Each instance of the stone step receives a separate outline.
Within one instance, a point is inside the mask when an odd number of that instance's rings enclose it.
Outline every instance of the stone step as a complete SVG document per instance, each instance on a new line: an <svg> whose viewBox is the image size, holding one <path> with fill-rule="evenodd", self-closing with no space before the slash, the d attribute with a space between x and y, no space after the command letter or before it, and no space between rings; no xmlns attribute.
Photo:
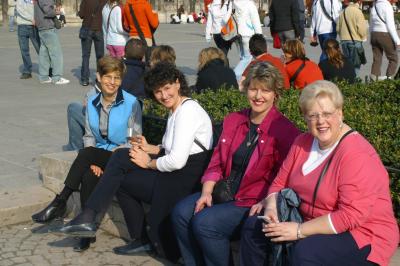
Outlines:
<svg viewBox="0 0 400 266"><path fill-rule="evenodd" d="M54 198L54 193L45 188L41 186L33 186L27 188L7 190L3 190L0 195L0 226L15 224L32 220L31 219L31 215L36 212L48 205L50 201Z"/></svg>

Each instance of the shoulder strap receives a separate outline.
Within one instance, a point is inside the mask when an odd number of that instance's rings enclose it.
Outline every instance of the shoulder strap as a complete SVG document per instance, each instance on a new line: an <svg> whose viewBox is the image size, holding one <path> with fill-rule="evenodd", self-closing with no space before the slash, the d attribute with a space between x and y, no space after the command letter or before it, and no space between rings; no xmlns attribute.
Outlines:
<svg viewBox="0 0 400 266"><path fill-rule="evenodd" d="M354 44L354 40L350 29L347 21L345 13L346 13L347 7L343 12L345 23L351 38L351 39Z"/></svg>
<svg viewBox="0 0 400 266"><path fill-rule="evenodd" d="M106 39L107 41L108 30L109 32L110 21L110 17L113 9L119 5L114 5L110 10L107 21L106 35Z"/></svg>
<svg viewBox="0 0 400 266"><path fill-rule="evenodd" d="M377 14L377 15L382 22L386 24L386 22L380 15L376 7L377 2L376 4L375 2L374 6L375 10Z"/></svg>
<svg viewBox="0 0 400 266"><path fill-rule="evenodd" d="M131 4L129 4L130 13L131 13L135 27L138 33L140 38L146 45L147 47L148 45L145 38L142 30L139 25L138 21L133 10L133 8Z"/></svg>
<svg viewBox="0 0 400 266"><path fill-rule="evenodd" d="M324 14L327 18L333 22L334 22L334 21L333 17L329 15L324 5L324 0L319 0L320 4L321 7ZM332 5L332 0L331 1L331 12L333 12L332 7L333 3Z"/></svg>
<svg viewBox="0 0 400 266"><path fill-rule="evenodd" d="M297 78L299 74L303 69L305 66L305 61L304 59L302 63L299 67L294 74L290 79L290 83L293 83Z"/></svg>
<svg viewBox="0 0 400 266"><path fill-rule="evenodd" d="M314 207L315 207L315 203L319 187L322 180L329 167L337 149L340 144L344 138L353 132L355 132L355 130L353 129L351 129L345 133L341 138L338 143L331 155L328 161L325 165L317 181L313 194L312 209L312 214L310 215L313 215Z"/></svg>

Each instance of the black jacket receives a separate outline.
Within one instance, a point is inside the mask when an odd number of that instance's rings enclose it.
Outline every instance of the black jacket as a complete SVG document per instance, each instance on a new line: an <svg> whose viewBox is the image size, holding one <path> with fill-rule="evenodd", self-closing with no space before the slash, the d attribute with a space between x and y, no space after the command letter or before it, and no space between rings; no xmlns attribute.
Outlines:
<svg viewBox="0 0 400 266"><path fill-rule="evenodd" d="M346 58L344 58L344 64L342 68L338 68L336 67L327 60L324 60L319 63L319 66L323 74L324 79L327 80L331 81L338 80L344 80L348 82L349 83L354 83L355 81L356 76L355 69L351 61Z"/></svg>
<svg viewBox="0 0 400 266"><path fill-rule="evenodd" d="M270 22L270 26L271 32L280 32L285 31L294 30L296 36L299 36L300 30L299 18L300 12L297 0L273 0L269 12Z"/></svg>
<svg viewBox="0 0 400 266"><path fill-rule="evenodd" d="M138 98L141 99L145 98L144 86L144 82L143 77L145 69L145 63L141 61L132 59L126 59L125 62L127 69L126 73L121 84L121 88L131 94L132 94Z"/></svg>
<svg viewBox="0 0 400 266"><path fill-rule="evenodd" d="M227 88L233 87L238 89L238 85L235 74L231 68L224 66L224 62L220 59L214 59L209 62L199 71L195 87L195 92L200 92L206 89L216 90L224 86Z"/></svg>

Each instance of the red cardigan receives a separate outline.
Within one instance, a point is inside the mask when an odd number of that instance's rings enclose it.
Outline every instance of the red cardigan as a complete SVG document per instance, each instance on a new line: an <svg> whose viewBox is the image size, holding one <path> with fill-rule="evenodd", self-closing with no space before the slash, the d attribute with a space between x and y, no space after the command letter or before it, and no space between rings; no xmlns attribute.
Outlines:
<svg viewBox="0 0 400 266"><path fill-rule="evenodd" d="M399 242L399 230L394 215L390 195L388 174L375 150L363 136L356 132L346 137L337 148L331 163L319 187L313 215L311 215L313 194L317 180L325 164L322 164L307 175L303 175L302 168L304 162L308 159L314 137L308 133L303 134L296 139L276 178L270 187L268 193L277 192L285 187L292 188L301 199L300 211L306 221L329 213L332 225L337 233L349 231L355 240L359 248L371 244L371 251L367 259L380 265L388 265L391 257L396 250Z"/></svg>
<svg viewBox="0 0 400 266"><path fill-rule="evenodd" d="M295 81L294 82L294 87L297 89L302 89L307 85L315 81L320 80L324 80L324 78L322 72L316 63L313 62L309 60L305 60L305 66L299 73ZM290 80L292 76L296 73L297 70L301 65L303 61L300 59L296 59L287 63L286 64L286 70Z"/></svg>
<svg viewBox="0 0 400 266"><path fill-rule="evenodd" d="M257 129L259 136L257 145L250 159L239 188L235 198L237 206L249 207L258 202L265 197L269 186L274 178L281 164L285 158L293 141L301 132L273 106ZM244 140L249 129L249 118L250 108L242 111L229 114L224 120L222 132L209 164L202 178L203 183L210 180L215 181L228 177L231 171L233 154Z"/></svg>

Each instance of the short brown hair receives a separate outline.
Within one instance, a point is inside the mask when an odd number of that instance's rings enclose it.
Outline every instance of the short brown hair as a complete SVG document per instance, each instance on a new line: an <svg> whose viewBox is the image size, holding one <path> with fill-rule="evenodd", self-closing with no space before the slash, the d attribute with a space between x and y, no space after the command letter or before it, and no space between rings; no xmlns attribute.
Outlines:
<svg viewBox="0 0 400 266"><path fill-rule="evenodd" d="M199 64L198 67L198 71L199 71L204 68L205 65L212 60L217 59L219 59L223 61L225 66L228 66L228 61L223 51L217 48L213 47L209 47L201 50L198 57Z"/></svg>
<svg viewBox="0 0 400 266"><path fill-rule="evenodd" d="M282 49L284 53L287 53L291 55L293 60L296 59L305 59L306 57L304 45L301 41L297 39L292 39L294 40L288 40L283 44Z"/></svg>
<svg viewBox="0 0 400 266"><path fill-rule="evenodd" d="M109 56L111 55L106 55L98 60L97 67L97 71L101 77L109 73L114 72L119 72L122 78L125 73L125 66L122 60Z"/></svg>
<svg viewBox="0 0 400 266"><path fill-rule="evenodd" d="M171 46L167 45L158 45L160 46L156 46L152 51L150 57L150 65L153 66L159 62L167 62L173 64L175 64L176 56L175 51Z"/></svg>
<svg viewBox="0 0 400 266"><path fill-rule="evenodd" d="M144 42L142 40L133 38L129 40L128 41L125 46L125 58L127 59L142 60L145 55L146 51L146 46Z"/></svg>

